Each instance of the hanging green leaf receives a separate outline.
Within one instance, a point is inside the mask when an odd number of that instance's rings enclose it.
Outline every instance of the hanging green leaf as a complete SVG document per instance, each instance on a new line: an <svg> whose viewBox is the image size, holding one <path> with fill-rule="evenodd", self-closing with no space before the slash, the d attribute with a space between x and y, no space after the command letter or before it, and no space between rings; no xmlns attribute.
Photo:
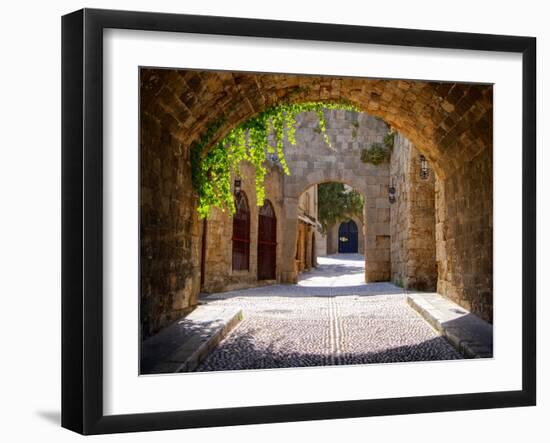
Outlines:
<svg viewBox="0 0 550 443"><path fill-rule="evenodd" d="M267 109L233 129L211 148L211 142L215 135L227 121L226 117L220 119L210 126L192 148L191 155L193 185L199 197L198 213L201 219L209 215L211 207L215 206L225 211L235 212L233 195L231 191L231 178L233 174L240 175L239 166L244 159L255 167L255 183L258 206L263 205L265 193L264 182L267 171L265 162L275 155L285 174L290 175L284 152L284 139L291 145L296 145L296 132L297 116L304 112L316 112L319 120L318 126L327 145L331 147L326 130L326 124L323 111L336 109L358 111L355 106L346 102L307 102L305 103L284 103Z"/></svg>

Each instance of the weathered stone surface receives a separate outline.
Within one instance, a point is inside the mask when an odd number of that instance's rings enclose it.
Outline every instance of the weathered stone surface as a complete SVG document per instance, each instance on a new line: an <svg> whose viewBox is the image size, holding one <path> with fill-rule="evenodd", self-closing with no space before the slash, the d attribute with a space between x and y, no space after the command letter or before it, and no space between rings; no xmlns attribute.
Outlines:
<svg viewBox="0 0 550 443"><path fill-rule="evenodd" d="M403 81L333 77L328 84L325 77L278 74L251 74L247 73L158 69L141 69L141 78L143 111L166 123L175 137L188 148L204 131L208 125L225 115L228 119L225 131L249 117L283 100L294 102L344 99L356 104L360 109L382 118L405 135L416 146L420 146L442 178L492 144L492 87L488 85L478 85L401 80ZM399 84L407 86L406 94Z"/></svg>
<svg viewBox="0 0 550 443"><path fill-rule="evenodd" d="M396 201L391 206L391 257L392 281L400 286L408 289L435 290L437 279L435 240L435 210L434 171L430 170L427 179L420 178L420 152L406 139L400 134L396 134L390 167L392 183L396 190Z"/></svg>
<svg viewBox="0 0 550 443"><path fill-rule="evenodd" d="M492 323L493 289L493 257L492 154L492 149L488 149L466 163L450 178L444 181L436 180L436 237L438 276L437 292L447 296L460 305L486 320Z"/></svg>

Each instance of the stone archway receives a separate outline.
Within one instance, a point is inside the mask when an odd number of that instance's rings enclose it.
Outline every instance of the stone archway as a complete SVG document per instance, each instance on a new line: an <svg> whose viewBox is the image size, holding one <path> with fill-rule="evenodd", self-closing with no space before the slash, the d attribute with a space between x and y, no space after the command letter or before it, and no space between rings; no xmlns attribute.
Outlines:
<svg viewBox="0 0 550 443"><path fill-rule="evenodd" d="M141 189L142 255L153 258L141 262L141 280L142 322L146 336L181 315L191 305L195 304L200 285L200 249L201 225L195 211L196 198L192 188L189 159L191 147L212 124L223 119L224 124L217 134L218 138L246 119L282 101L296 102L348 100L362 110L382 118L408 138L429 161L437 175L436 198L438 205L436 230L438 263L437 290L488 320L492 319L492 86L436 82L268 74L160 69L141 69L140 74L140 132ZM158 279L159 274L166 275L166 279Z"/></svg>
<svg viewBox="0 0 550 443"><path fill-rule="evenodd" d="M177 142L188 148L200 137L211 124L222 119L226 122L218 135L220 137L245 120L282 101L293 102L346 100L356 105L360 110L383 119L405 135L428 159L442 179L492 145L492 86L461 83L366 79L362 78L280 74L259 74L240 72L205 71L158 69L142 69L140 74L142 118L158 120Z"/></svg>
<svg viewBox="0 0 550 443"><path fill-rule="evenodd" d="M349 111L325 111L326 133L332 146L328 147L323 137L316 131L317 117L314 113L303 113L298 119L296 134L296 147L285 144L285 157L292 174L283 178L284 212L284 230L282 250L282 271L281 278L283 282L292 283L297 282L297 275L290 259L295 253L296 224L298 199L305 190L320 183L336 182L346 184L361 194L365 201L363 218L364 236L365 278L367 282L390 280L390 230L389 219L390 205L388 200L389 172L389 163L376 165L360 162L361 150L371 143L381 143L388 130L386 123L368 114Z"/></svg>
<svg viewBox="0 0 550 443"><path fill-rule="evenodd" d="M348 179L343 176L341 170L327 167L323 172L323 179L318 182L310 182L303 178L297 180L304 183L302 191L294 193L287 190L287 181L294 182L290 177L285 177L284 189L286 193L282 205L284 214L281 259L281 281L287 283L297 283L297 273L292 260L296 253L298 202L300 194L310 187L321 183L336 182L346 184L361 194L365 200L363 214L364 238L365 276L365 282L389 281L391 268L390 257L390 241L389 204L387 196L387 186L389 182L388 165L381 165L374 168L375 173L365 176L376 180L376 184L366 185L367 181L362 182L352 178Z"/></svg>

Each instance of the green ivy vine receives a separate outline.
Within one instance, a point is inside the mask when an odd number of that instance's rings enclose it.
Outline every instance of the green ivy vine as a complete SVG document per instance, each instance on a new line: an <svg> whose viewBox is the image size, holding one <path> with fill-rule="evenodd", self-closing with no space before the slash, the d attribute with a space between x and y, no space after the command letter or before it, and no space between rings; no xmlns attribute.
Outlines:
<svg viewBox="0 0 550 443"><path fill-rule="evenodd" d="M394 129L390 129L390 131L385 135L383 139L383 143L372 143L369 147L362 150L361 153L361 161L365 163L369 163L374 165L378 165L389 160L394 147L395 133Z"/></svg>
<svg viewBox="0 0 550 443"><path fill-rule="evenodd" d="M352 110L357 111L355 106L347 102L307 102L303 103L284 103L271 107L233 129L210 149L213 139L221 128L227 121L227 117L222 117L212 124L192 147L191 154L192 175L193 185L199 197L198 211L200 219L209 216L212 206L235 213L234 199L231 189L231 178L233 174L240 176L240 164L244 159L255 167L255 183L257 202L259 206L263 205L265 195L264 180L267 173L266 162L276 158L285 174L291 175L284 154L284 144L285 138L290 145L296 145L295 133L298 113L307 112L316 112L319 122L317 126L327 145L331 147L326 131L326 123L323 112L326 109Z"/></svg>
<svg viewBox="0 0 550 443"><path fill-rule="evenodd" d="M321 230L324 235L329 231L331 227L339 221L356 216L360 218L362 217L364 202L362 195L353 189L351 190L342 183L330 182L326 183L322 183L318 185L318 219L321 224Z"/></svg>
<svg viewBox="0 0 550 443"><path fill-rule="evenodd" d="M390 151L393 151L394 143L396 132L392 129L390 129L388 133L384 136L383 141L384 146Z"/></svg>

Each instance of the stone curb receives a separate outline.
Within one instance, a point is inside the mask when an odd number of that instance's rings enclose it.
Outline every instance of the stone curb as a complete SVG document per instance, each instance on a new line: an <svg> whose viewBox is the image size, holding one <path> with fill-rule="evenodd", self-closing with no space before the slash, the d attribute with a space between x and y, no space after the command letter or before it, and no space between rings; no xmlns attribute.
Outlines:
<svg viewBox="0 0 550 443"><path fill-rule="evenodd" d="M192 354L188 356L185 360L175 372L190 372L195 370L198 366L217 345L221 341L238 325L243 318L243 314L241 309L237 309L239 310L222 326L210 336L207 340L202 342Z"/></svg>
<svg viewBox="0 0 550 443"><path fill-rule="evenodd" d="M437 294L407 294L407 303L425 319L428 323L463 355L467 358L493 358L492 326L454 303ZM464 312L469 318L468 325L464 326L456 326L448 325L454 320L449 320L449 314L438 308L427 298L437 299L437 303L448 310ZM486 333L490 330L491 337Z"/></svg>
<svg viewBox="0 0 550 443"><path fill-rule="evenodd" d="M191 336L166 359L155 365L147 374L161 374L183 372L193 372L198 366L218 344L221 341L238 325L243 318L243 313L241 309L236 308L222 318L217 318L219 325L215 326L206 336L199 334L195 334Z"/></svg>

